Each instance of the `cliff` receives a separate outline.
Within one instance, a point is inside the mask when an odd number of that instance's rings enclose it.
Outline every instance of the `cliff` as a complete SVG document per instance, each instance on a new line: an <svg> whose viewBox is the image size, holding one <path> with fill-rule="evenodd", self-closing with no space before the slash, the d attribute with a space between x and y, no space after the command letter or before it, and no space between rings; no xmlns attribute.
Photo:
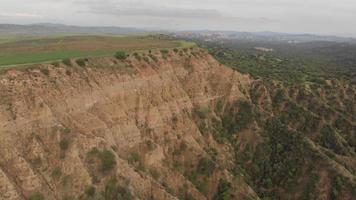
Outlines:
<svg viewBox="0 0 356 200"><path fill-rule="evenodd" d="M109 183L114 183L131 192L136 199L178 199L179 195L188 195L195 199L204 199L211 198L217 189L220 179L229 180L235 188L235 197L243 196L258 197L242 179L236 179L225 168L229 166L228 154L224 154L229 145L220 145L211 138L203 136L193 118L192 113L195 107L209 107L215 104L217 100L223 98L231 101L241 98L250 98L243 93L251 82L250 78L221 65L202 49L196 48L178 52L173 51L165 52L155 51L151 53L135 54L122 61L112 57L91 58L85 60L85 65L80 66L73 59L68 66L62 63L45 64L19 69L8 70L0 74L0 199L24 199L41 194L48 199L69 199L85 196L85 191L95 187L97 192L104 191ZM206 180L190 180L193 175L182 172L179 162L192 169L198 165L202 158L211 161L214 166ZM215 148L219 156L214 161L210 149ZM203 188L198 189L194 182L201 182ZM109 161L112 154L114 161Z"/></svg>

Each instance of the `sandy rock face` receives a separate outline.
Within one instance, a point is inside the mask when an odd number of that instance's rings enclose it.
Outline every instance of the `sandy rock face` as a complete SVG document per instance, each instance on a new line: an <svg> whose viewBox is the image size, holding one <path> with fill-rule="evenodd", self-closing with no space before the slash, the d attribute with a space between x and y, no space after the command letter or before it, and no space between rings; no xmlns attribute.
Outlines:
<svg viewBox="0 0 356 200"><path fill-rule="evenodd" d="M112 58L89 59L85 67L75 66L63 66L39 65L37 69L13 70L0 74L0 199L26 199L35 193L40 193L48 199L84 198L87 186L94 186L98 192L104 191L108 181L113 179L132 193L134 199L178 199L180 193L176 187L170 188L171 177L175 177L177 187L187 187L186 192L196 199L211 199L220 177L229 176L221 172L215 174L215 178L209 182L209 194L204 194L195 187L183 173L173 170L171 166L175 158L173 153L183 142L188 150L180 156L186 160L196 160L202 156L209 156L205 149L209 146L209 139L203 136L191 116L194 106L213 106L220 97L231 101L241 98L250 98L244 94L251 82L250 78L233 71L221 65L201 49L193 49L188 52L179 54L172 51L163 57L160 52L152 52L159 59L137 60L133 56L122 62ZM100 151L109 150L114 155L115 165L109 170L103 172L100 158L90 153L94 150ZM258 198L247 184L242 184L239 190L254 198ZM40 72L42 68L49 68L49 75Z"/></svg>

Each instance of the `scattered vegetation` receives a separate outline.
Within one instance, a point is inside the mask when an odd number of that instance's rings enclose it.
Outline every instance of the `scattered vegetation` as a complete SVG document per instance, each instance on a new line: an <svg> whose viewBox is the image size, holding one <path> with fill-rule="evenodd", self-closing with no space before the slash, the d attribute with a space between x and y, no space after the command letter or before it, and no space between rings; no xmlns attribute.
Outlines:
<svg viewBox="0 0 356 200"><path fill-rule="evenodd" d="M137 170L141 171L145 171L145 167L143 163L142 162L140 155L137 153L135 152L131 154L128 159L129 164L133 165Z"/></svg>
<svg viewBox="0 0 356 200"><path fill-rule="evenodd" d="M207 158L201 158L199 161L197 169L198 173L206 175L211 175L215 169L216 168L214 162Z"/></svg>
<svg viewBox="0 0 356 200"><path fill-rule="evenodd" d="M154 55L150 53L148 56L155 62L158 62L158 58Z"/></svg>
<svg viewBox="0 0 356 200"><path fill-rule="evenodd" d="M67 134L71 133L71 129L66 127L66 128L63 129L63 133Z"/></svg>
<svg viewBox="0 0 356 200"><path fill-rule="evenodd" d="M162 49L161 52L163 54L168 54L170 52L168 50L164 49Z"/></svg>
<svg viewBox="0 0 356 200"><path fill-rule="evenodd" d="M118 51L115 53L115 57L120 60L122 60L126 59L127 55L126 52L122 51Z"/></svg>
<svg viewBox="0 0 356 200"><path fill-rule="evenodd" d="M76 62L79 66L83 67L87 64L86 63L85 59L79 58L81 59L77 59Z"/></svg>
<svg viewBox="0 0 356 200"><path fill-rule="evenodd" d="M68 149L70 142L68 139L62 139L59 143L59 145L62 151L63 149L64 151Z"/></svg>
<svg viewBox="0 0 356 200"><path fill-rule="evenodd" d="M55 67L59 67L60 66L59 62L52 62L51 64Z"/></svg>
<svg viewBox="0 0 356 200"><path fill-rule="evenodd" d="M100 152L98 156L101 161L101 169L103 172L110 171L116 164L115 158L114 154L110 151L106 149L101 152Z"/></svg>
<svg viewBox="0 0 356 200"><path fill-rule="evenodd" d="M95 195L96 189L94 186L87 186L85 190L85 194L89 197L93 197Z"/></svg>
<svg viewBox="0 0 356 200"><path fill-rule="evenodd" d="M60 177L62 174L61 169L58 167L56 167L52 172L52 176L55 177Z"/></svg>
<svg viewBox="0 0 356 200"><path fill-rule="evenodd" d="M72 66L71 60L69 59L63 59L62 61L65 65L70 66Z"/></svg>
<svg viewBox="0 0 356 200"><path fill-rule="evenodd" d="M45 200L44 195L42 193L38 192L31 194L29 198L29 200Z"/></svg>
<svg viewBox="0 0 356 200"><path fill-rule="evenodd" d="M254 117L253 108L252 104L247 101L243 100L238 100L228 109L227 110L222 119L222 124L224 128L225 128L227 133L231 135L236 133L237 132L246 128L253 122Z"/></svg>
<svg viewBox="0 0 356 200"><path fill-rule="evenodd" d="M228 45L232 50L228 49L218 48L213 45L209 48L209 52L222 63L232 67L243 73L249 73L255 78L262 78L278 80L288 84L299 83L304 83L325 84L325 80L336 78L348 81L354 81L356 60L353 52L356 48L356 46L352 45L347 48L338 46L340 44L326 44L327 48L312 43L308 44L302 44L291 47L287 45L279 44L272 44L277 51L269 53L256 53L253 49L255 44L247 44L247 46L242 45L240 43L237 45Z"/></svg>
<svg viewBox="0 0 356 200"><path fill-rule="evenodd" d="M130 200L134 199L133 198L133 197L130 190L127 187L119 186L116 179L112 179L106 184L104 194L104 198L108 200L111 199Z"/></svg>
<svg viewBox="0 0 356 200"><path fill-rule="evenodd" d="M112 152L112 151L105 149L101 151L95 147L88 152L89 157L90 156L95 156L100 160L101 166L100 168L102 172L107 172L111 170L115 167L116 163L115 156Z"/></svg>
<svg viewBox="0 0 356 200"><path fill-rule="evenodd" d="M213 199L214 200L228 200L232 199L230 195L231 185L230 183L222 179L220 179L217 191L214 196Z"/></svg>
<svg viewBox="0 0 356 200"><path fill-rule="evenodd" d="M158 172L156 169L152 169L151 168L150 173L155 180L158 180L160 176L159 170Z"/></svg>

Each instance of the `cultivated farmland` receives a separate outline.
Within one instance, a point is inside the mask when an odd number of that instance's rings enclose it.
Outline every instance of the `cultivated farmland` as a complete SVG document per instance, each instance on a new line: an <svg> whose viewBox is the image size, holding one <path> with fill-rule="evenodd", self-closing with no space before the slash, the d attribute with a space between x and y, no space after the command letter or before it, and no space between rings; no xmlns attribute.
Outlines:
<svg viewBox="0 0 356 200"><path fill-rule="evenodd" d="M7 42L3 41L0 45L0 66L34 63L53 61L67 58L88 57L97 56L112 55L117 51L124 51L128 52L151 49L160 49L181 47L185 47L187 46L186 42L168 39L163 37L161 38L157 36L64 36L66 37L43 38L39 38L15 41L12 39Z"/></svg>

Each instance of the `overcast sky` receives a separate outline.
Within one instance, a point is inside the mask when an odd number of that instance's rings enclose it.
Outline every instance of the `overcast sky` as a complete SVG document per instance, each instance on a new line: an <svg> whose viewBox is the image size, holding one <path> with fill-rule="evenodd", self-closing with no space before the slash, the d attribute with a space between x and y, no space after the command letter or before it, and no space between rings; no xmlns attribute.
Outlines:
<svg viewBox="0 0 356 200"><path fill-rule="evenodd" d="M195 29L251 31L267 31L297 33L313 33L356 37L356 0L0 0L0 23L11 23L20 24L41 23L45 22L87 26L124 26L129 27L175 29L182 30Z"/></svg>

